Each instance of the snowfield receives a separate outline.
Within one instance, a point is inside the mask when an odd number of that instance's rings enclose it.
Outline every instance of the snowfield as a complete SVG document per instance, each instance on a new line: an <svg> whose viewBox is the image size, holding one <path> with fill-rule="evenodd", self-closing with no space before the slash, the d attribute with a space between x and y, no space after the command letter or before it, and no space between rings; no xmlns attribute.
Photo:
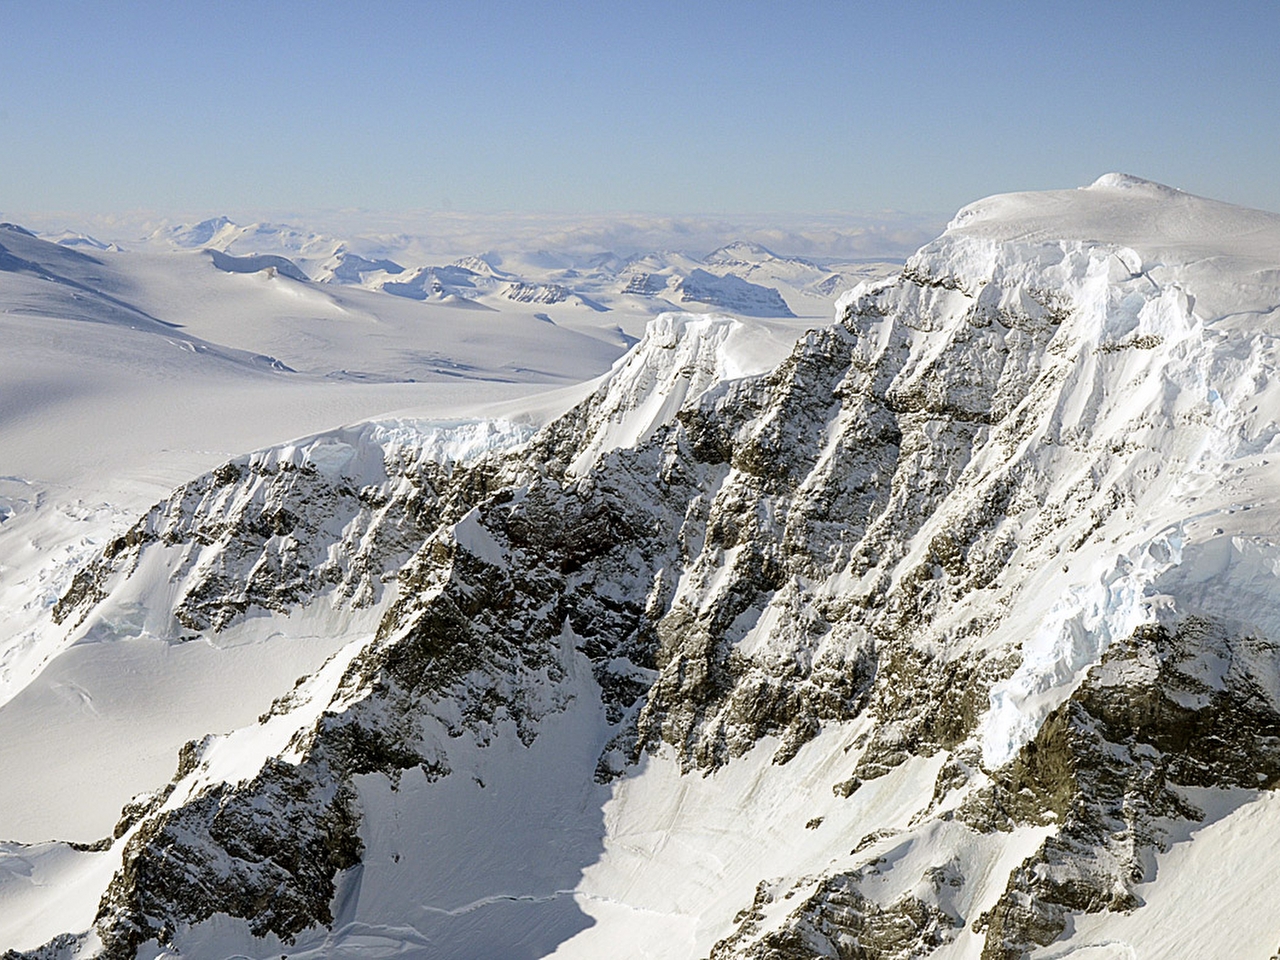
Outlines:
<svg viewBox="0 0 1280 960"><path fill-rule="evenodd" d="M1274 957L1280 923L1267 898L1280 801L1280 218L1113 173L1082 189L993 196L962 209L942 234L893 271L788 258L740 241L706 255L472 257L437 265L295 229L217 221L160 231L130 249L69 233L57 243L0 225L0 451L0 948L48 958L665 958L936 957L951 960Z"/></svg>

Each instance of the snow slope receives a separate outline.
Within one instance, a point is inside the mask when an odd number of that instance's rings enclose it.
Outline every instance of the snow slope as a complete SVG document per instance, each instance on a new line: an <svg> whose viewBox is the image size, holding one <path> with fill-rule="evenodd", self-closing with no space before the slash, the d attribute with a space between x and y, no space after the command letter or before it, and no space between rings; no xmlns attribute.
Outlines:
<svg viewBox="0 0 1280 960"><path fill-rule="evenodd" d="M332 630L293 621L286 630L245 631L223 643L173 644L149 631L131 609L121 609L88 638L50 630L50 611L80 566L176 484L250 449L394 410L464 417L503 401L556 388L608 368L626 344L611 327L581 333L555 328L519 313L494 314L483 328L471 328L446 307L403 310L398 301L357 290L334 295L277 273L223 273L204 255L72 251L15 228L2 228L1 327L6 348L0 364L0 599L6 626L0 653L0 762L12 774L0 779L0 836L13 840L94 840L110 830L127 798L170 776L176 750L187 738L249 722L298 676L316 668L335 648ZM261 352L276 349L289 358L278 362ZM51 748L63 759L46 763ZM132 744L123 758L114 747Z"/></svg>
<svg viewBox="0 0 1280 960"><path fill-rule="evenodd" d="M173 644L140 622L128 604L86 639L50 627L49 612L81 565L173 486L244 451L390 411L463 419L520 396L527 400L510 413L535 424L572 403L572 394L529 403L527 397L608 369L629 341L613 317L603 324L585 307L551 325L514 300L477 318L448 304L409 303L362 289L308 283L271 268L270 255L227 255L235 270L220 269L204 251L212 244L253 251L264 241L299 255L328 249L319 239L270 229L236 230L225 220L178 237L192 252L108 251L102 243L85 253L40 239L19 227L0 228L5 251L0 283L6 351L0 362L0 475L0 599L7 627L0 655L0 762L23 773L0 781L0 837L92 841L111 829L125 800L169 776L175 751L189 737L249 721L269 705L281 686L317 666L333 649L333 630L291 622L284 631L273 624L215 644ZM105 789L87 792L71 789L88 775L103 781ZM48 766L42 759L55 743L67 762ZM434 429L406 427L423 449ZM125 763L110 747L123 741L135 745ZM764 333L775 352L786 339Z"/></svg>
<svg viewBox="0 0 1280 960"><path fill-rule="evenodd" d="M184 485L109 542L85 543L27 614L34 643L61 651L0 710L15 740L9 768L38 777L36 749L21 731L72 709L109 715L113 692L88 690L81 658L101 648L103 683L131 651L165 650L175 672L150 671L140 682L163 714L165 689L196 685L215 660L249 691L236 716L204 703L205 737L175 723L170 749L190 735L170 782L144 757L95 776L147 790L110 831L107 802L28 812L28 840L56 821L109 832L98 851L12 844L0 856L0 928L23 951L50 943L65 956L515 956L810 957L1270 957L1280 945L1280 924L1261 906L1280 765L1280 568L1276 319L1280 314L1280 216L1235 208L1130 177L1110 174L1082 190L998 196L967 207L893 277L861 284L839 300L835 324L788 339L788 323L661 315L628 354L537 430L526 420L396 421L326 433L243 457ZM293 687L267 665L278 656L302 674ZM13 480L14 522L31 506ZM107 718L58 737L91 739ZM139 715L132 737L158 722Z"/></svg>

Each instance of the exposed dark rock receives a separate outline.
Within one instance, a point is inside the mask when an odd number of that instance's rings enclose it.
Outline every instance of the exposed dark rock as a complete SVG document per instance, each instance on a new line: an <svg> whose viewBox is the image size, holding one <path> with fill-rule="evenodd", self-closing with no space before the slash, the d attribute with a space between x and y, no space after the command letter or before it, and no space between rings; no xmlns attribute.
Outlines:
<svg viewBox="0 0 1280 960"><path fill-rule="evenodd" d="M1113 646L1075 694L1046 720L1036 737L998 777L996 786L978 796L961 814L976 826L989 828L1007 821L1058 823L1061 829L1012 875L1007 892L982 920L987 930L983 960L1016 960L1034 944L1049 944L1066 930L1068 913L1134 909L1142 905L1133 886L1153 878L1153 852L1168 849L1166 820L1199 820L1203 815L1178 787L1234 787L1272 789L1280 782L1280 706L1274 695L1274 678L1280 666L1280 645L1254 636L1236 634L1223 625L1192 618L1172 633L1158 626L1140 628L1128 642Z"/></svg>
<svg viewBox="0 0 1280 960"><path fill-rule="evenodd" d="M828 725L858 719L865 729L830 788L845 801L909 762L935 757L933 792L890 829L867 826L839 842L840 865L783 892L764 879L713 958L924 957L966 928L984 933L983 960L1010 960L1063 934L1072 913L1135 909L1172 824L1201 816L1182 787L1273 788L1280 780L1279 650L1269 639L1180 613L1114 644L1008 765L985 770L977 737L994 688L1020 666L1019 637L991 639L1008 609L1032 572L1067 564L1073 552L1127 527L1151 472L1114 479L1108 471L1140 446L1127 435L1097 447L1058 413L1070 364L1059 356L1076 307L1063 293L929 269L924 259L851 301L837 325L807 334L771 373L716 384L716 331L682 365L676 326L642 345L652 363L615 394L612 380L518 448L465 463L437 463L410 446L364 444L364 475L319 466L297 451L241 458L177 490L77 576L53 612L61 624L83 621L153 551L163 551L179 596L171 616L188 631L219 631L258 611L284 612L324 598L340 607L376 609L377 632L342 668L335 694L300 721L287 750L241 784L198 784L208 742L185 747L173 785L128 805L116 830L125 861L102 902L97 927L111 957L128 957L147 941L169 942L178 927L222 911L286 939L329 921L336 873L360 858L353 777L449 777L457 764L456 742L485 746L501 735L535 743L543 720L583 693L568 682L577 665L608 722L595 779L625 776L647 751L669 750L686 773L711 773L774 736L773 762L788 764ZM1046 837L983 917L961 916L952 893L969 883L955 858L935 863L903 894L876 900L866 881L882 865L870 848L927 823L995 843L1003 833L1034 828ZM628 424L621 447L609 435L653 389L689 395L662 423ZM1063 481L1027 449L1070 450L1087 468ZM263 715L264 724L294 715L314 695L305 680ZM780 921L773 896L795 896Z"/></svg>

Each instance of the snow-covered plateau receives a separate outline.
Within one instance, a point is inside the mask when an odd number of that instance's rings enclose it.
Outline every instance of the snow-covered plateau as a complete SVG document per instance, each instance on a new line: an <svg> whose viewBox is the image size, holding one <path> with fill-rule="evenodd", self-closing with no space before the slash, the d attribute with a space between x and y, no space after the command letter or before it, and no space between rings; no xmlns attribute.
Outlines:
<svg viewBox="0 0 1280 960"><path fill-rule="evenodd" d="M821 267L738 242L696 262L658 255L529 275L479 258L417 269L298 233L249 249L253 231L222 220L168 232L131 252L0 229L4 333L23 361L5 365L0 479L0 942L5 958L686 958L690 960L1275 958L1280 926L1270 893L1280 798L1280 218L1112 173L1081 189L996 196L971 205L894 273L861 281L836 301L834 323L814 328L760 279L822 287ZM692 288L750 309L693 313L647 303ZM221 431L201 416L234 393L239 432ZM58 365L108 350L70 383ZM359 358L360 370L325 367L336 348Z"/></svg>

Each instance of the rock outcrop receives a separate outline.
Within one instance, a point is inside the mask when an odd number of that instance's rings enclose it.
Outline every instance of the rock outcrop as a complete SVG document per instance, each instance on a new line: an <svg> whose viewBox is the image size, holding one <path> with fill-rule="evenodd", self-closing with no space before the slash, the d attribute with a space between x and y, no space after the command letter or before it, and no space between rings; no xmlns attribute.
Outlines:
<svg viewBox="0 0 1280 960"><path fill-rule="evenodd" d="M1223 232L1223 220L1280 235L1279 219L1107 179L1086 191L989 200L968 209L896 277L846 294L834 325L808 333L781 364L764 374L738 375L745 327L732 320L664 316L586 400L535 434L470 424L489 441L450 446L411 431L344 433L235 461L177 491L82 572L54 612L66 624L86 622L149 569L167 570L173 634L216 632L246 616L316 604L379 605L380 624L288 694L251 730L188 745L172 784L123 819L113 843L121 864L102 899L94 931L105 957L132 957L144 942L181 947L184 931L218 913L244 919L253 935L290 939L333 923L337 884L362 860L361 778L435 783L468 773L468 756L505 736L531 749L551 721L596 697L601 717L593 781L603 789L642 775L647 758L670 756L687 777L711 777L765 746L779 771L826 729L858 729L829 788L850 804L875 782L927 765L933 789L901 797L899 825L839 839L821 869L763 877L735 917L707 918L712 958L1021 956L1072 932L1072 915L1140 910L1160 854L1201 814L1195 790L1235 791L1240 804L1280 779L1277 546L1255 534L1274 513L1263 459L1280 429L1264 412L1276 369L1264 340L1236 334L1280 301L1280 277ZM1173 206L1187 235L1173 242L1152 226Z"/></svg>

